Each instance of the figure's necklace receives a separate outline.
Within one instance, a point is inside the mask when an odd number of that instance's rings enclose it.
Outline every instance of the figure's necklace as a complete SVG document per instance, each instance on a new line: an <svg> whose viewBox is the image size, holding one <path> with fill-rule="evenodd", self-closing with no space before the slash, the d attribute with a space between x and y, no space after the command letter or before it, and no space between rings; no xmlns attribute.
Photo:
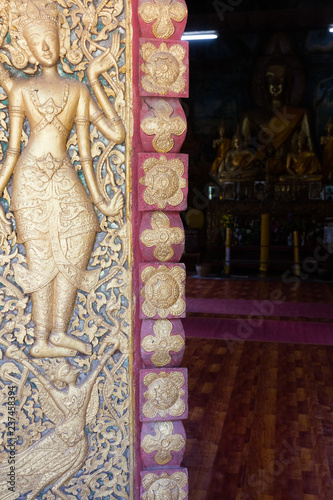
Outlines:
<svg viewBox="0 0 333 500"><path fill-rule="evenodd" d="M61 105L59 106L54 102L53 98L49 98L44 104L41 104L38 95L38 90L34 89L32 84L31 92L30 93L33 104L35 108L38 112L43 118L41 121L33 131L34 134L40 131L48 125L52 123L59 131L65 135L69 132L64 125L60 121L57 117L63 110L67 104L69 93L69 85L67 81L65 83L65 87Z"/></svg>

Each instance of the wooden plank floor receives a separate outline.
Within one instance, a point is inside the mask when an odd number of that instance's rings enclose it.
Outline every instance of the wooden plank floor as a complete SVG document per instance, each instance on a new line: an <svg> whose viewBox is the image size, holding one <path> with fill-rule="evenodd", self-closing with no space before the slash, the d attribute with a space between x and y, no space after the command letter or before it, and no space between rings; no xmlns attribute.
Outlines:
<svg viewBox="0 0 333 500"><path fill-rule="evenodd" d="M183 465L189 469L190 485L190 500L333 500L333 347L255 342L235 342L232 353L223 340L199 339L187 339L183 365L189 369L189 417L185 424L187 435L187 447ZM226 281L204 280L189 280L188 296L219 298L248 298L264 299L271 285L266 282L249 282L244 288L244 283L235 286ZM289 293L288 299L307 302L333 301L332 285L316 287L314 283L307 283L294 293L289 288L284 291Z"/></svg>

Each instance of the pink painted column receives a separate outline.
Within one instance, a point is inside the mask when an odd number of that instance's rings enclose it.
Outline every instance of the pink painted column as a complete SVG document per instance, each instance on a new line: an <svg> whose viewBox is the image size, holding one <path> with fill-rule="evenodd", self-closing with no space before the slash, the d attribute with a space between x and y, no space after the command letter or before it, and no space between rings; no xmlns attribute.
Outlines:
<svg viewBox="0 0 333 500"><path fill-rule="evenodd" d="M180 41L188 18L185 0L139 0L133 4L134 49L133 87L134 95L134 135L132 159L134 284L133 288L137 306L134 321L134 366L136 398L136 474L135 497L144 500L155 497L154 492L158 491L160 496L175 489L182 500L188 499L188 481L187 470L181 466L184 453L186 436L182 422L187 416L187 369L179 368L184 352L185 338L181 320L185 315L185 266L179 263L184 247L184 230L179 213L186 208L188 181L188 156L179 153L186 134L186 118L179 99L188 96L188 43Z"/></svg>

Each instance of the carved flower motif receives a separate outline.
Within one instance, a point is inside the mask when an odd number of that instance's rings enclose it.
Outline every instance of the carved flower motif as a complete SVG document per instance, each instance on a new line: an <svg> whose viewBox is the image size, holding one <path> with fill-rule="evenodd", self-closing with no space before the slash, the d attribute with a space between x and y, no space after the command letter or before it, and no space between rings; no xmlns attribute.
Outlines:
<svg viewBox="0 0 333 500"><path fill-rule="evenodd" d="M156 20L152 28L153 33L156 38L163 38L165 39L171 37L175 31L174 25L172 21L180 22L187 16L187 10L184 5L176 1L170 0L154 0L154 3L150 2L143 3L139 8L139 14L145 23L150 23Z"/></svg>
<svg viewBox="0 0 333 500"><path fill-rule="evenodd" d="M179 417L185 412L185 404L182 398L185 393L182 387L185 382L184 375L180 372L173 372L169 373L165 372L159 373L150 373L144 377L144 385L149 389L144 393L144 397L147 401L143 406L143 413L145 417L152 419L158 415L163 418L169 415Z"/></svg>
<svg viewBox="0 0 333 500"><path fill-rule="evenodd" d="M169 476L167 472L162 473L160 476L153 473L148 473L143 477L142 484L145 491L142 496L143 500L155 500L159 499L164 500L184 500L188 494L183 490L187 485L187 477L185 473L181 471L177 471Z"/></svg>
<svg viewBox="0 0 333 500"><path fill-rule="evenodd" d="M48 178L52 178L52 177L57 170L62 166L62 161L55 160L52 155L49 153L47 155L37 161L37 164L40 170L48 176Z"/></svg>
<svg viewBox="0 0 333 500"><path fill-rule="evenodd" d="M180 44L174 44L168 49L167 45L163 42L158 49L154 44L150 43L143 44L141 51L142 57L145 62L141 67L142 71L146 73L141 82L143 89L150 93L156 93L164 95L169 92L180 93L184 91L186 84L183 74L186 72L186 68L182 62L186 53L185 49Z"/></svg>
<svg viewBox="0 0 333 500"><path fill-rule="evenodd" d="M82 20L85 27L89 29L95 28L97 24L98 20L98 18L95 7L94 6L92 2L87 9L85 11L82 17Z"/></svg>
<svg viewBox="0 0 333 500"><path fill-rule="evenodd" d="M170 221L167 215L161 212L155 212L151 219L152 230L146 229L141 235L140 240L147 248L155 246L155 249L153 253L154 257L158 260L164 262L172 258L174 254L174 250L172 245L182 243L185 237L184 232L181 228L177 227L170 228Z"/></svg>
<svg viewBox="0 0 333 500"><path fill-rule="evenodd" d="M155 462L160 465L164 465L171 461L172 457L171 451L177 452L183 449L185 445L185 440L181 434L173 434L174 430L174 426L172 422L168 421L169 422L157 422L154 426L155 436L147 434L142 441L141 446L145 453L150 453L157 451L154 457Z"/></svg>
<svg viewBox="0 0 333 500"><path fill-rule="evenodd" d="M143 349L147 352L155 352L151 358L153 364L158 367L162 367L168 364L172 359L169 353L170 351L174 352L178 352L184 347L184 338L180 335L171 335L172 327L172 323L168 320L157 320L153 327L155 337L152 335L148 335L143 339L142 344Z"/></svg>
<svg viewBox="0 0 333 500"><path fill-rule="evenodd" d="M186 276L184 269L176 265L170 269L165 266L154 267L148 266L141 272L141 278L145 285L141 292L142 295L145 299L142 306L142 310L145 315L152 318L157 314L162 318L166 318L168 315L179 316L185 311L186 305L182 297L184 294L184 287L183 282Z"/></svg>
<svg viewBox="0 0 333 500"><path fill-rule="evenodd" d="M186 122L179 116L171 117L174 110L170 104L161 98L155 104L154 110L155 118L151 117L148 117L143 120L141 124L141 128L146 135L155 135L152 144L155 150L160 153L167 153L174 147L174 139L170 136L175 135L180 136L186 131Z"/></svg>
<svg viewBox="0 0 333 500"><path fill-rule="evenodd" d="M156 204L159 208L164 209L169 204L172 206L177 206L183 201L184 197L182 189L186 187L187 183L186 179L182 177L184 174L184 164L178 159L173 159L168 161L164 155L159 158L149 158L144 162L143 167L146 175L140 179L140 183L147 187L143 195L144 201L150 205Z"/></svg>

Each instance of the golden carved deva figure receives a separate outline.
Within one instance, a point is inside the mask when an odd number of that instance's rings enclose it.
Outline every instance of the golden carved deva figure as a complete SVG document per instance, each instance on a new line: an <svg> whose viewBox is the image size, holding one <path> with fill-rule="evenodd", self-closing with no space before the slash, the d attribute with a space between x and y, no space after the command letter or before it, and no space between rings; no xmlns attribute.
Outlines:
<svg viewBox="0 0 333 500"><path fill-rule="evenodd" d="M106 216L115 217L123 212L123 197L120 189L115 189L111 200L101 190L93 168L90 141L90 123L96 126L106 139L115 144L122 144L125 134L123 123L99 82L99 76L113 67L116 72L120 49L120 36L118 32L113 35L111 47L100 55L90 60L87 70L88 79L99 106L91 96L86 85L74 79L61 77L57 69L59 58L64 56L70 45L66 41L66 35L62 14L53 2L46 0L25 0L11 4L11 24L10 28L12 61L21 70L29 62L42 68L37 76L21 79L13 78L0 62L0 83L8 95L10 127L9 142L6 157L0 172L0 194L4 191L9 178L13 173L13 185L11 207L15 215L18 241L25 245L27 268L18 263L13 265L16 281L26 293L31 293L35 341L29 352L36 357L60 357L74 355L76 351L89 355L93 352L91 345L66 334L73 313L77 289L89 292L97 283L100 270L86 271L99 226L93 204ZM90 198L72 165L66 149L66 143L75 122L80 162L90 194ZM20 149L22 128L26 117L30 125L30 138L21 153ZM8 223L1 209L0 220L0 243L8 236Z"/></svg>

